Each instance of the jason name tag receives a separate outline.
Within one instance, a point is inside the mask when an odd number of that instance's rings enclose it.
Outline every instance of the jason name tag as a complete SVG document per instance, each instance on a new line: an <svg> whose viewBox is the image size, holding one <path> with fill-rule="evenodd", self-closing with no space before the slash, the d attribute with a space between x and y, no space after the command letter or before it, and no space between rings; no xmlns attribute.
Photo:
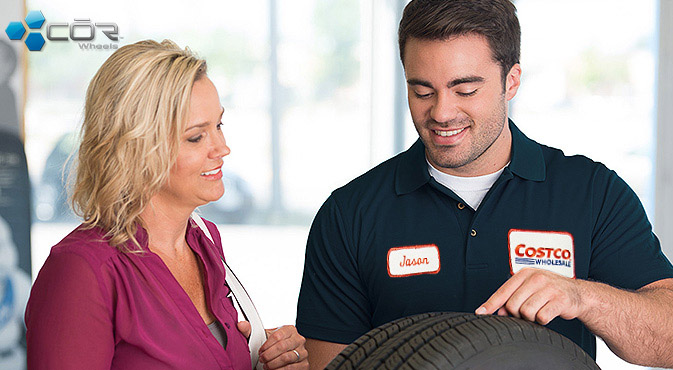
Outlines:
<svg viewBox="0 0 673 370"><path fill-rule="evenodd" d="M508 236L509 252L511 273L514 274L526 267L542 269L550 271L571 278L575 278L575 264L574 243L572 235L566 232L524 230L510 229Z"/></svg>
<svg viewBox="0 0 673 370"><path fill-rule="evenodd" d="M408 246L391 248L388 252L387 259L387 266L389 277L403 277L422 274L437 274L440 270L440 257L438 248L435 244L426 245Z"/></svg>

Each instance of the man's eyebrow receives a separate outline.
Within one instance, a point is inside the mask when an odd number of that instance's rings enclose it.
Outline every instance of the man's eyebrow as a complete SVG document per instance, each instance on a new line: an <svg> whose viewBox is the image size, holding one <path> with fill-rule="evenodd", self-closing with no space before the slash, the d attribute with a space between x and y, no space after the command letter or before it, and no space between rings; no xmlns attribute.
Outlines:
<svg viewBox="0 0 673 370"><path fill-rule="evenodd" d="M451 88L461 84L468 83L483 82L485 81L483 77L477 76L467 76L469 77L458 78L453 80L449 82L448 87Z"/></svg>
<svg viewBox="0 0 673 370"><path fill-rule="evenodd" d="M412 78L410 79L408 79L407 82L410 85L418 85L430 88L434 88L430 82L418 79Z"/></svg>
<svg viewBox="0 0 673 370"><path fill-rule="evenodd" d="M447 87L451 88L461 84L468 83L483 82L486 80L482 77L478 76L469 76L455 79L451 81L447 84ZM430 88L434 88L432 84L427 81L419 79L412 78L407 80L408 85L418 85Z"/></svg>
<svg viewBox="0 0 673 370"><path fill-rule="evenodd" d="M188 131L197 128L199 128L207 126L210 123L206 121L198 124L195 124L186 128L185 131ZM225 109L222 106L222 111L221 113L218 121L221 121Z"/></svg>

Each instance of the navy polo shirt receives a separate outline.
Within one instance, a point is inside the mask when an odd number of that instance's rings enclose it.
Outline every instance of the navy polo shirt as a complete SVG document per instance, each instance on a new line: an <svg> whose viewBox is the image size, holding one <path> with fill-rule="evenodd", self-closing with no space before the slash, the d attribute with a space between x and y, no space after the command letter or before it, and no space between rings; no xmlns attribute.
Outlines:
<svg viewBox="0 0 673 370"><path fill-rule="evenodd" d="M569 235L574 252L572 264L576 278L598 281L626 289L636 289L660 279L673 277L673 267L663 254L642 206L636 195L615 172L583 156L565 156L560 150L541 145L528 138L510 121L512 136L511 161L475 211L453 192L438 183L429 175L423 143L419 140L408 150L386 161L332 193L316 215L308 238L303 279L299 297L296 327L304 337L339 343L349 343L373 328L400 317L431 311L473 312L511 276L509 234L513 229ZM547 326L568 337L595 358L595 338L580 321L557 318ZM435 264L422 273L410 274L396 273L397 264L415 265L430 262ZM409 258L405 252L418 246L435 254L420 258ZM398 257L392 265L390 255Z"/></svg>

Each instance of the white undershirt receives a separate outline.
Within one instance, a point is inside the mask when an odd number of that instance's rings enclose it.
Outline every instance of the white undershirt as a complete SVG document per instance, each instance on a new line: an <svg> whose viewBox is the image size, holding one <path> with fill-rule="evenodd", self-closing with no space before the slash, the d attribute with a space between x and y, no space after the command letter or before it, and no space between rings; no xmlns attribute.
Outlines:
<svg viewBox="0 0 673 370"><path fill-rule="evenodd" d="M478 208L487 193L509 163L499 170L493 173L481 176L473 177L463 177L450 175L440 171L433 166L426 158L428 165L428 169L430 174L437 182L453 191L462 199L474 210Z"/></svg>

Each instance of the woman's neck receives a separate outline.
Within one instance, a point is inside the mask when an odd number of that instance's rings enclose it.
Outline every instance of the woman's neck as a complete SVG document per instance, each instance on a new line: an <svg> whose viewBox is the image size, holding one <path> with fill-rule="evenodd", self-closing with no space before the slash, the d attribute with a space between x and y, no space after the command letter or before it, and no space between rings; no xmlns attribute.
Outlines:
<svg viewBox="0 0 673 370"><path fill-rule="evenodd" d="M191 212L177 210L176 208L167 207L158 199L153 198L145 209L141 214L148 236L148 243L150 250L158 254L171 257L178 257L190 251L185 241L185 234Z"/></svg>

